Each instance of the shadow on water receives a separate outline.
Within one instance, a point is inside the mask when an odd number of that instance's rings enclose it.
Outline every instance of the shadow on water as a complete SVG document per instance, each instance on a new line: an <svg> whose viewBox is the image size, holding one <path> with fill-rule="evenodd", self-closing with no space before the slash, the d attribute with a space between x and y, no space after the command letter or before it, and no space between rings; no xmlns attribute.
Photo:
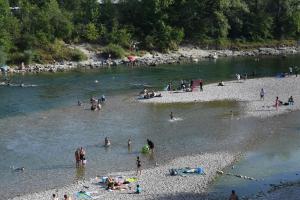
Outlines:
<svg viewBox="0 0 300 200"><path fill-rule="evenodd" d="M85 176L86 168L83 166L79 166L81 167L76 167L75 170L75 175L74 182L76 182L80 181L85 180Z"/></svg>

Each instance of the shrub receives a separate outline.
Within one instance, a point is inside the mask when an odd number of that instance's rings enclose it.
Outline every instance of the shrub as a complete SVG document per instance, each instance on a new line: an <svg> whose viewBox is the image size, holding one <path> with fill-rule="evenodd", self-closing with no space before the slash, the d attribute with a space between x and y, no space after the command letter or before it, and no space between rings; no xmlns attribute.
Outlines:
<svg viewBox="0 0 300 200"><path fill-rule="evenodd" d="M68 57L73 61L78 61L76 62L80 61L88 59L87 58L87 57L83 52L78 49L69 49L69 55Z"/></svg>
<svg viewBox="0 0 300 200"><path fill-rule="evenodd" d="M121 46L114 44L110 44L104 48L102 52L102 55L106 57L110 54L112 58L123 58L125 55L125 51Z"/></svg>

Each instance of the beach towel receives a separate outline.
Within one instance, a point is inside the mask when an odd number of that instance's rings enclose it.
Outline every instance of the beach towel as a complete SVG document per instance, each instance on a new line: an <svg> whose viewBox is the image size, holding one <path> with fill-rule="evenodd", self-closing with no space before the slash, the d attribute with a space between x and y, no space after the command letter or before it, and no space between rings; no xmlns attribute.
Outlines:
<svg viewBox="0 0 300 200"><path fill-rule="evenodd" d="M76 195L76 199L81 200L86 200L93 199L90 193L89 192L81 191L79 192L77 192Z"/></svg>
<svg viewBox="0 0 300 200"><path fill-rule="evenodd" d="M131 183L139 181L138 180L138 178L132 177L133 178L129 178L125 179L125 181Z"/></svg>

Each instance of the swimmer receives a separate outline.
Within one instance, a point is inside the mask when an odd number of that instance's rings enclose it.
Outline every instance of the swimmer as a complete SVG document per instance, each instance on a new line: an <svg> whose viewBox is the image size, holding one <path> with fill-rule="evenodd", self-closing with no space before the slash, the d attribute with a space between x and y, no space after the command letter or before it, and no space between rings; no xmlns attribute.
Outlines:
<svg viewBox="0 0 300 200"><path fill-rule="evenodd" d="M173 120L174 119L173 112L171 112L170 115L170 119Z"/></svg>
<svg viewBox="0 0 300 200"><path fill-rule="evenodd" d="M14 169L15 172L24 172L25 168L23 167L18 168Z"/></svg>
<svg viewBox="0 0 300 200"><path fill-rule="evenodd" d="M128 140L128 146L129 150L131 148L131 144L132 142L130 137Z"/></svg>
<svg viewBox="0 0 300 200"><path fill-rule="evenodd" d="M101 97L101 101L104 102L105 102L106 98L105 95L102 95Z"/></svg>
<svg viewBox="0 0 300 200"><path fill-rule="evenodd" d="M82 106L81 100L80 102L78 99L78 106Z"/></svg>
<svg viewBox="0 0 300 200"><path fill-rule="evenodd" d="M111 143L108 137L105 137L105 146L107 147L111 145Z"/></svg>
<svg viewBox="0 0 300 200"><path fill-rule="evenodd" d="M230 111L231 118L232 117L234 116L233 111Z"/></svg>

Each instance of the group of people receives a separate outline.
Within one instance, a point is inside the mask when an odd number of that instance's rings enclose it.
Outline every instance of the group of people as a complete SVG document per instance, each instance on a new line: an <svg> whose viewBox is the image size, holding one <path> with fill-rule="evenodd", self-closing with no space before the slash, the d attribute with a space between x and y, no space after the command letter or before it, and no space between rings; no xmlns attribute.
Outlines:
<svg viewBox="0 0 300 200"><path fill-rule="evenodd" d="M185 80L181 80L180 83L179 87L176 89L181 90L187 92L192 92L194 87L199 86L200 91L203 91L203 81L201 80L192 80L189 82ZM172 85L172 82L169 82L166 88L167 91L171 91L175 90Z"/></svg>
<svg viewBox="0 0 300 200"><path fill-rule="evenodd" d="M142 170L142 166L141 161L139 156L137 156L136 164L137 166L137 175L141 175ZM147 144L149 148L151 154L155 153L154 152L154 143L149 139L147 139Z"/></svg>
<svg viewBox="0 0 300 200"><path fill-rule="evenodd" d="M157 93L153 91L155 90L148 91L147 89L145 89L140 93L144 99L147 99L157 97L162 97L161 93Z"/></svg>
<svg viewBox="0 0 300 200"><path fill-rule="evenodd" d="M291 105L289 106L294 105L294 100L293 96L291 96L289 97L287 102L284 103L283 101L279 100L279 99L278 95L275 100L275 104L273 105L277 108L275 109L278 110L279 106L285 105L286 106ZM264 100L265 94L265 92L263 88L261 88L260 93L260 99L263 100Z"/></svg>
<svg viewBox="0 0 300 200"><path fill-rule="evenodd" d="M242 77L244 80L247 80L248 76L248 73L244 73L244 75L243 76L238 73L235 75L238 82L241 80Z"/></svg>
<svg viewBox="0 0 300 200"><path fill-rule="evenodd" d="M91 110L93 111L97 110L101 110L102 106L101 104L105 102L106 100L105 96L103 94L100 99L95 99L97 98L93 97L90 99L91 106Z"/></svg>
<svg viewBox="0 0 300 200"><path fill-rule="evenodd" d="M63 198L63 200L72 200L72 198L66 194L65 194ZM52 194L52 200L59 200L58 197L58 195L56 194Z"/></svg>
<svg viewBox="0 0 300 200"><path fill-rule="evenodd" d="M293 72L297 78L299 71L299 70L297 66L291 67L293 66L289 67L289 76L293 75Z"/></svg>
<svg viewBox="0 0 300 200"><path fill-rule="evenodd" d="M126 186L131 183L130 182L126 180L122 179L118 179L118 178L115 179L111 177L108 177L105 181L107 191L108 190L119 190L126 189L128 187L130 190L131 188L131 186ZM134 193L136 194L140 194L141 192L141 188L139 184L137 184L136 187L136 191Z"/></svg>
<svg viewBox="0 0 300 200"><path fill-rule="evenodd" d="M283 103L285 102L280 101L278 95L275 100L275 104L276 110L278 110L279 106L284 105L286 106L290 105L288 106L294 105L294 100L293 96L291 96L289 97L287 102Z"/></svg>
<svg viewBox="0 0 300 200"><path fill-rule="evenodd" d="M75 155L76 167L83 166L85 166L87 161L86 160L85 156L86 154L85 149L84 151L83 147L79 147L81 148L77 148L75 152Z"/></svg>
<svg viewBox="0 0 300 200"><path fill-rule="evenodd" d="M93 96L90 100L91 108L92 111L98 110L101 110L102 106L102 105L106 100L106 98L103 94L100 99L98 99L94 97ZM79 99L77 103L78 106L82 106L83 104Z"/></svg>

